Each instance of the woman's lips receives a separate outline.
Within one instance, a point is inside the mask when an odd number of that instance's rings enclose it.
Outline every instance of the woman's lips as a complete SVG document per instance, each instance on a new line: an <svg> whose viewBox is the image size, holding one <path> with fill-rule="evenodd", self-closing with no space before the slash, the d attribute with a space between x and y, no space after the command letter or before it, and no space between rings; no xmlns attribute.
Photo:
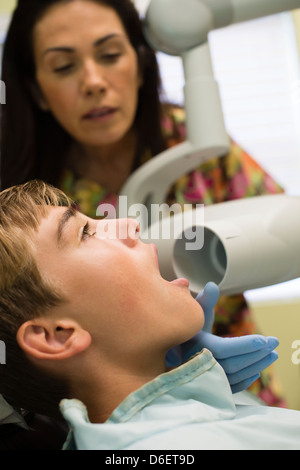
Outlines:
<svg viewBox="0 0 300 470"><path fill-rule="evenodd" d="M108 118L113 114L116 112L116 108L104 107L100 108L95 108L91 110L83 116L84 121L85 120L92 120L90 121L99 120L104 120Z"/></svg>

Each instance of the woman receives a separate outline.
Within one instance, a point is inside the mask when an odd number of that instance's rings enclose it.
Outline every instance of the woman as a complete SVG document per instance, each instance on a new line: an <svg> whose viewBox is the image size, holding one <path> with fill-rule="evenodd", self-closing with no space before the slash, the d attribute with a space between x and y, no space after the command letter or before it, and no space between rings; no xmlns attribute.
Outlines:
<svg viewBox="0 0 300 470"><path fill-rule="evenodd" d="M2 189L36 177L61 188L74 200L78 201L78 209L93 218L100 202L116 203L119 191L133 171L150 158L170 146L178 143L185 139L184 118L182 110L160 103L160 82L155 53L145 42L138 14L129 0L20 0L9 29L3 56L3 79L7 87L7 105L2 109L1 132L1 179ZM233 142L230 154L207 163L182 179L170 190L168 202L213 203L260 194L282 191L277 184L241 149ZM255 327L243 296L221 299L216 310L216 334L224 336L238 336L254 333ZM272 385L272 376L268 374L255 384L257 394L269 404L280 404L282 399Z"/></svg>

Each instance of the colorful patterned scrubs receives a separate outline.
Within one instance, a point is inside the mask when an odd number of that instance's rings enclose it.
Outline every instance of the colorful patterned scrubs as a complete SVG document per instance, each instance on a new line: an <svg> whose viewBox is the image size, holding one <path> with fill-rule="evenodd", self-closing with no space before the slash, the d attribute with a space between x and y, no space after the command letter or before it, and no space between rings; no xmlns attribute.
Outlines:
<svg viewBox="0 0 300 470"><path fill-rule="evenodd" d="M213 159L179 180L170 190L167 201L170 205L175 202L185 204L211 204L260 195L282 193L283 189L240 147L232 141L231 149L228 155ZM228 337L256 334L257 330L250 310L243 295L221 297L215 309L215 328L214 333L219 336ZM70 197L78 203L79 210L86 215L94 218L99 204L104 203L117 204L118 195L109 193L97 183L83 178L77 178L71 171L66 170L62 178L61 189ZM261 378L254 383L250 390L268 405L284 407L285 403L281 395L280 386L275 378L271 367L262 373ZM166 113L162 123L164 134L170 147L176 145L185 140L185 113L181 108L170 107ZM146 152L141 161L141 165L151 158L150 152Z"/></svg>

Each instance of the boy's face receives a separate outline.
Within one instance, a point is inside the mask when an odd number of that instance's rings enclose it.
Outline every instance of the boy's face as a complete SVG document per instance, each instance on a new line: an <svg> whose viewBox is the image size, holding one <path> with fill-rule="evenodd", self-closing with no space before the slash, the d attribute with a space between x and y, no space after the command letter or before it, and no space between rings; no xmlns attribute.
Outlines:
<svg viewBox="0 0 300 470"><path fill-rule="evenodd" d="M92 347L101 348L101 352L114 353L128 359L128 355L147 354L168 349L187 340L203 328L204 318L202 309L190 294L187 284L179 281L169 282L162 278L159 271L156 246L140 242L138 224L132 219L123 219L116 221L97 221L64 207L49 207L49 215L41 223L34 244L35 255L39 269L43 277L50 281L69 301L56 308L50 315L57 315L66 319L74 319L92 335ZM104 230L105 225L109 231Z"/></svg>

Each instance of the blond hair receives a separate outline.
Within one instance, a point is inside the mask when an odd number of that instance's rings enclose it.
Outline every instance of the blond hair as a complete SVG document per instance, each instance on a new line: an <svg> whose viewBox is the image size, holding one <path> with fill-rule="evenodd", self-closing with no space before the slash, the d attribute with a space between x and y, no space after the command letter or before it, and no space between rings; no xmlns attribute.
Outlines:
<svg viewBox="0 0 300 470"><path fill-rule="evenodd" d="M31 249L31 236L38 228L42 219L46 216L49 206L69 206L73 203L63 192L40 181L35 180L28 183L10 188L0 193L0 338L6 345L6 365L0 365L0 392L10 404L17 408L21 408L51 416L59 416L57 403L66 394L65 385L57 382L46 376L31 363L17 344L16 337L17 332L22 323L41 315L64 301L63 296L43 278L39 271Z"/></svg>

